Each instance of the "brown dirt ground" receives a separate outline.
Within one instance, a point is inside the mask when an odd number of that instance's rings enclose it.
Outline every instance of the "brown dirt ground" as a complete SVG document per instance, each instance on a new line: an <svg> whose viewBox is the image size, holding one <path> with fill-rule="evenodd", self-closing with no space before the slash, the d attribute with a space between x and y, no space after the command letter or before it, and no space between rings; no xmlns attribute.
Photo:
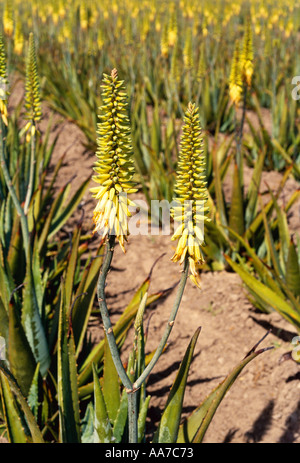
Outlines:
<svg viewBox="0 0 300 463"><path fill-rule="evenodd" d="M221 404L205 437L205 443L221 443L225 442L240 443L300 443L300 367L291 360L280 362L282 355L291 349L291 340L296 334L293 328L276 313L269 315L256 311L247 298L238 275L227 271L202 273L202 290L196 288L188 281L178 315L169 340L169 346L154 369L148 381L148 391L152 396L147 430L150 434L158 420L181 360L191 337L197 327L202 326L190 372L184 400L184 415L190 413L206 396L233 368L268 330L273 330L263 343L263 347L274 346L273 350L264 353L246 367ZM153 271L150 288L150 293L169 288L180 279L180 266L169 262L173 252L169 236L130 236L126 254L117 246L113 262L113 268L108 277L107 291L108 305L114 318L122 312L138 287L147 276L155 260L162 256ZM76 173L77 177L73 182L77 185L90 175L92 166L95 159L92 153L84 153L82 134L75 125L68 123L62 129L59 125L52 135L61 130L53 159L54 163L72 143L58 181L63 183ZM149 322L146 348L149 352L156 348L168 319L175 294L173 290L163 301L147 310L145 318ZM85 211L84 228L89 231L92 227L91 219L94 202L87 192L82 205ZM95 343L103 336L100 317L92 317L90 325L91 332ZM281 175L275 172L268 172L264 176L272 188L276 188ZM293 230L299 230L299 202L293 210L291 216ZM291 178L285 193L289 193L300 186ZM48 110L40 130L45 130L49 116ZM125 361L130 343L126 343L123 355ZM60 121L60 117L55 115L55 120Z"/></svg>

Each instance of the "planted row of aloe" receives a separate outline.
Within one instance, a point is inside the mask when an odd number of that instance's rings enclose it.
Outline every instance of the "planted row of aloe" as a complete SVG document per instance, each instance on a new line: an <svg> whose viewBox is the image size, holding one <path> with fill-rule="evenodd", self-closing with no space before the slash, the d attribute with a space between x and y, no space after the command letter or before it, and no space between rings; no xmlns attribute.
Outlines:
<svg viewBox="0 0 300 463"><path fill-rule="evenodd" d="M201 256L199 243L195 242L195 252L191 252L183 242L179 242L174 260L185 261L185 268L178 290L178 296L163 338L158 349L148 357L145 353L145 338L143 330L143 314L146 306L164 294L148 295L150 276L146 279L114 327L106 325L104 287L106 275L110 265L112 249L108 248L98 284L98 297L102 311L106 337L98 345L91 349L86 341L87 325L94 301L96 282L102 262L103 244L102 240L95 259L86 258L87 243L91 237L81 237L81 223L77 224L70 239L55 239L63 230L64 225L78 205L90 179L85 181L71 199L67 201L69 183L53 196L54 186L63 158L57 165L49 183L49 167L54 146L48 147L47 135L43 138L35 127L23 141L16 119L9 118L2 134L2 185L1 272L1 335L5 340L7 360L1 360L1 417L6 435L11 442L87 442L127 441L144 441L147 410L150 400L146 393L146 378L163 351L177 312L189 269L196 275L195 267ZM262 351L255 351L245 359L192 417L187 434L179 425L188 370L199 332L198 328L189 346L170 395L154 440L159 442L180 440L200 442L221 399L243 367ZM120 145L112 145L118 159L131 154L126 139L127 133L123 101L124 95L120 93L120 121L115 121L123 133ZM135 338L133 350L126 369L117 361L119 350L134 320ZM96 169L104 185L100 194L110 206L114 203L114 197L105 186L106 177L101 161ZM128 159L120 165L130 173L122 176L119 187L130 186L131 164ZM101 221L113 218L107 207L105 213L101 208L96 208L95 222ZM187 115L190 119L191 129L197 132L195 107L190 106ZM30 92L38 89L36 72L33 68L30 73L34 79L26 84ZM121 91L115 72L108 83ZM197 162L197 148L194 161L199 170L204 171L203 157ZM118 376L121 370L121 378L126 378L125 387L121 388ZM110 145L99 141L99 152ZM30 101L35 103L39 96L37 92ZM113 176L115 193L120 191ZM25 225L20 227L19 210ZM107 137L104 120L102 136ZM124 240L119 233L119 241L124 247ZM30 199L26 201L27 191L30 191ZM112 169L119 169L116 161ZM168 418L175 413L174 421ZM108 108L110 96L106 95ZM32 135L37 136L32 144ZM120 223L124 225L124 215Z"/></svg>

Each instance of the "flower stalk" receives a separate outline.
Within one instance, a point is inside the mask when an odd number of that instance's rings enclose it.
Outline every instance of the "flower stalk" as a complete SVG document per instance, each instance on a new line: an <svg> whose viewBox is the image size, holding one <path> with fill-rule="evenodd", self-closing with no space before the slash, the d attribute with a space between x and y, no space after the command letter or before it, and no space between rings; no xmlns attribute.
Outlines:
<svg viewBox="0 0 300 463"><path fill-rule="evenodd" d="M177 178L174 191L178 196L174 199L175 205L171 211L176 227L172 240L178 240L176 250L172 258L172 262L178 262L183 263L187 257L191 274L190 278L198 286L199 282L197 267L204 263L204 257L202 249L204 245L204 223L210 220L207 216L208 208L206 205L208 198L205 177L205 160L198 111L194 104L189 103L185 116L185 124L183 128L181 139L181 147L177 170Z"/></svg>
<svg viewBox="0 0 300 463"><path fill-rule="evenodd" d="M93 220L95 224L94 232L98 232L104 239L114 233L124 253L125 251L124 245L129 233L127 221L130 214L128 207L135 204L126 196L137 191L133 177L135 172L129 120L126 112L127 96L123 86L123 81L118 80L117 70L113 69L110 76L104 75L102 90L103 105L101 109L100 120L97 131L98 135L97 143L98 149L96 153L97 159L94 169L96 175L92 178L99 185L90 190L98 201L94 213Z"/></svg>
<svg viewBox="0 0 300 463"><path fill-rule="evenodd" d="M2 36L0 36L0 116L0 158L1 166L5 182L14 204L20 219L22 231L24 248L26 258L28 258L29 248L29 233L27 219L16 192L13 184L8 165L10 164L6 158L6 134L8 122L7 106L8 94L8 84L6 60Z"/></svg>
<svg viewBox="0 0 300 463"><path fill-rule="evenodd" d="M3 122L6 127L8 125L7 114L7 102L9 93L8 92L8 82L7 73L6 58L3 40L2 36L0 34L0 114Z"/></svg>
<svg viewBox="0 0 300 463"><path fill-rule="evenodd" d="M243 41L243 45L241 51L238 40L236 44L232 64L229 82L229 92L231 100L235 106L236 145L236 161L239 172L241 186L243 186L242 159L242 153L241 151L243 134L246 112L246 108L248 92L251 87L253 74L254 70L253 65L253 43L251 23L251 19L249 15L246 23ZM237 109L240 103L242 98L242 112L241 121L238 128L237 119Z"/></svg>
<svg viewBox="0 0 300 463"><path fill-rule="evenodd" d="M25 215L27 215L34 188L34 178L36 158L35 154L36 148L36 140L37 124L41 119L42 114L41 111L41 101L39 80L37 70L37 63L35 45L33 33L31 33L29 39L29 47L27 60L26 73L25 98L25 117L28 121L24 129L26 136L26 141L31 143L30 166L28 187L24 205L24 209Z"/></svg>

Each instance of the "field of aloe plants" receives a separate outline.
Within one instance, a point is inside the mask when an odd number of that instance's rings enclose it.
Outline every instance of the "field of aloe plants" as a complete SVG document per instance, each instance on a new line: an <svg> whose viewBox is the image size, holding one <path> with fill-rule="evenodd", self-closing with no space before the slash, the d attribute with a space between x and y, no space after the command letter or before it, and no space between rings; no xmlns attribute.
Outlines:
<svg viewBox="0 0 300 463"><path fill-rule="evenodd" d="M300 5L290 0L214 0L86 0L2 0L0 8L0 442L31 443L173 444L192 448L196 443L300 442L300 40Z"/></svg>

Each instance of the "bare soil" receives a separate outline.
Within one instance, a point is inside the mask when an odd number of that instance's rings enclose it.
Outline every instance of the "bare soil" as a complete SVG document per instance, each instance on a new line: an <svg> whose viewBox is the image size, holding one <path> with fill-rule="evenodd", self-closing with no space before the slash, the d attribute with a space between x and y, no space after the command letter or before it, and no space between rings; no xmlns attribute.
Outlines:
<svg viewBox="0 0 300 463"><path fill-rule="evenodd" d="M203 273L201 277L201 291L188 281L177 318L171 334L168 347L151 374L148 383L148 391L152 396L147 427L150 436L158 421L186 348L197 327L202 327L190 372L184 402L184 415L189 414L225 377L267 331L273 330L263 343L263 347L274 346L273 350L264 353L246 367L221 404L205 437L206 443L300 443L300 366L290 360L281 362L283 354L291 350L291 341L296 334L295 330L276 313L266 314L256 311L249 301L238 275L228 271ZM113 318L119 316L149 272L155 260L161 256L153 271L150 288L151 293L169 288L180 279L180 266L170 261L173 251L170 236L130 236L125 255L117 245L113 262L113 268L108 277L107 288L107 299ZM59 124L52 134L60 132L53 159L54 164L72 143L60 173L58 187L76 174L77 178L73 181L76 186L90 175L95 159L93 153L84 153L82 133L74 124L65 123L62 130ZM148 333L146 348L149 353L157 346L169 316L176 289L160 302L146 310ZM95 205L87 191L82 204L85 211L84 227L87 232L92 229L92 212ZM100 317L93 317L89 326L95 343L102 338L103 334ZM264 175L271 189L276 189L282 174L267 171ZM298 203L291 212L290 220L294 231L300 231ZM290 178L284 192L287 196L300 185ZM45 118L41 125L41 131L45 130L50 113L47 109ZM130 347L129 340L123 352L125 361ZM252 169L247 169L245 174L248 179ZM61 118L56 115L54 120L59 122Z"/></svg>

